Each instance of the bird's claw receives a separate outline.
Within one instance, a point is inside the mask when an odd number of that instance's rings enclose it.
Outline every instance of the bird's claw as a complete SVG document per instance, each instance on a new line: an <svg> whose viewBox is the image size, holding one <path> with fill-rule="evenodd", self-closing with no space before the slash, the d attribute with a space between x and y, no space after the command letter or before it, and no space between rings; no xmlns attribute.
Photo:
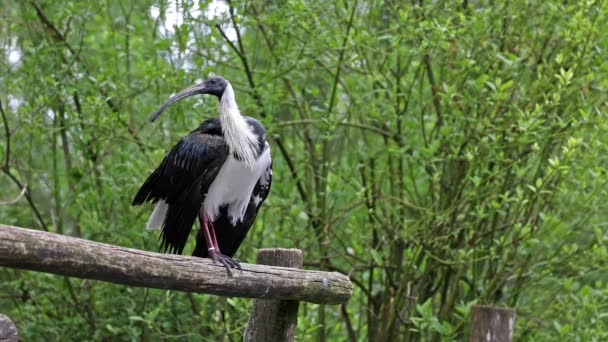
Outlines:
<svg viewBox="0 0 608 342"><path fill-rule="evenodd" d="M225 255L218 253L212 253L211 252L210 257L214 262L218 262L223 265L226 269L229 277L233 276L231 269L231 268L235 268L241 270L242 270L242 268L238 259L234 259Z"/></svg>

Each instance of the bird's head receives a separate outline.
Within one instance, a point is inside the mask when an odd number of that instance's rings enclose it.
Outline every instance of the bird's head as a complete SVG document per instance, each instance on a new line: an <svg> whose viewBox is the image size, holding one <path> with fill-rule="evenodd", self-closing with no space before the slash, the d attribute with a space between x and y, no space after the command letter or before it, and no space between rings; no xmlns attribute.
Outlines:
<svg viewBox="0 0 608 342"><path fill-rule="evenodd" d="M150 121L154 122L161 113L169 106L174 103L187 97L199 94L208 94L217 96L220 100L229 82L220 76L212 76L203 82L181 91L168 99L152 116Z"/></svg>

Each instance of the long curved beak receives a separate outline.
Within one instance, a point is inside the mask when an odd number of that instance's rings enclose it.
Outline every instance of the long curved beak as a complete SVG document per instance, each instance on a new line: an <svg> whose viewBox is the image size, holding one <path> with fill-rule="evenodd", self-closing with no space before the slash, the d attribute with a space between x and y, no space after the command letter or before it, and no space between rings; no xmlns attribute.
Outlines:
<svg viewBox="0 0 608 342"><path fill-rule="evenodd" d="M154 122L163 111L172 104L187 97L199 94L207 93L208 89L206 87L204 83L202 83L193 86L182 91L169 98L151 117L150 122Z"/></svg>

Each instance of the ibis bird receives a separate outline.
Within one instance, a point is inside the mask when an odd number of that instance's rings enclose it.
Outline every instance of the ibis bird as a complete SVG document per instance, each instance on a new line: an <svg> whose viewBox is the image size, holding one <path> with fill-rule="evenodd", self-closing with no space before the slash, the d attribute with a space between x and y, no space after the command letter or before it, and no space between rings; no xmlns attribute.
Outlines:
<svg viewBox="0 0 608 342"><path fill-rule="evenodd" d="M148 229L161 228L161 249L173 253L182 253L194 223L198 217L201 228L197 235L193 256L210 258L215 262L220 262L231 276L231 268L241 268L238 260L232 258L250 229L261 206L270 191L272 175L272 160L265 129L261 123L253 118L241 115L236 102L234 91L230 83L222 77L214 76L201 83L186 89L169 98L150 118L153 123L169 105L185 98L199 94L211 94L219 99L219 118L206 119L195 129L181 139L166 155L160 164L149 176L133 199L132 205L139 205L145 202L154 202L155 206L147 224Z"/></svg>

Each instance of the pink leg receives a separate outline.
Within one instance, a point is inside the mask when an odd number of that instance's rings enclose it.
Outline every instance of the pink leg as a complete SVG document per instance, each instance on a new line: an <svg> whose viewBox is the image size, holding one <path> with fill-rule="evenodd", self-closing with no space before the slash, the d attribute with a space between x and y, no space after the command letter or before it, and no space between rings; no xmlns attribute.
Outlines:
<svg viewBox="0 0 608 342"><path fill-rule="evenodd" d="M203 232L208 250L210 253L216 249L215 245L213 243L214 240L212 239L209 227L209 222L206 214L202 208L199 213L199 220L201 224L201 228Z"/></svg>
<svg viewBox="0 0 608 342"><path fill-rule="evenodd" d="M207 241L208 247L208 251L211 253L221 253L217 240L213 224L209 219L205 212L202 213L203 219L203 224L205 227L205 232L204 230L205 237L208 242Z"/></svg>
<svg viewBox="0 0 608 342"><path fill-rule="evenodd" d="M235 268L242 269L238 261L227 256L222 254L221 253L217 240L213 224L202 207L199 214L199 219L201 224L201 228L203 232L205 238L209 256L214 262L218 262L222 264L226 269L229 276L233 276L230 268Z"/></svg>

